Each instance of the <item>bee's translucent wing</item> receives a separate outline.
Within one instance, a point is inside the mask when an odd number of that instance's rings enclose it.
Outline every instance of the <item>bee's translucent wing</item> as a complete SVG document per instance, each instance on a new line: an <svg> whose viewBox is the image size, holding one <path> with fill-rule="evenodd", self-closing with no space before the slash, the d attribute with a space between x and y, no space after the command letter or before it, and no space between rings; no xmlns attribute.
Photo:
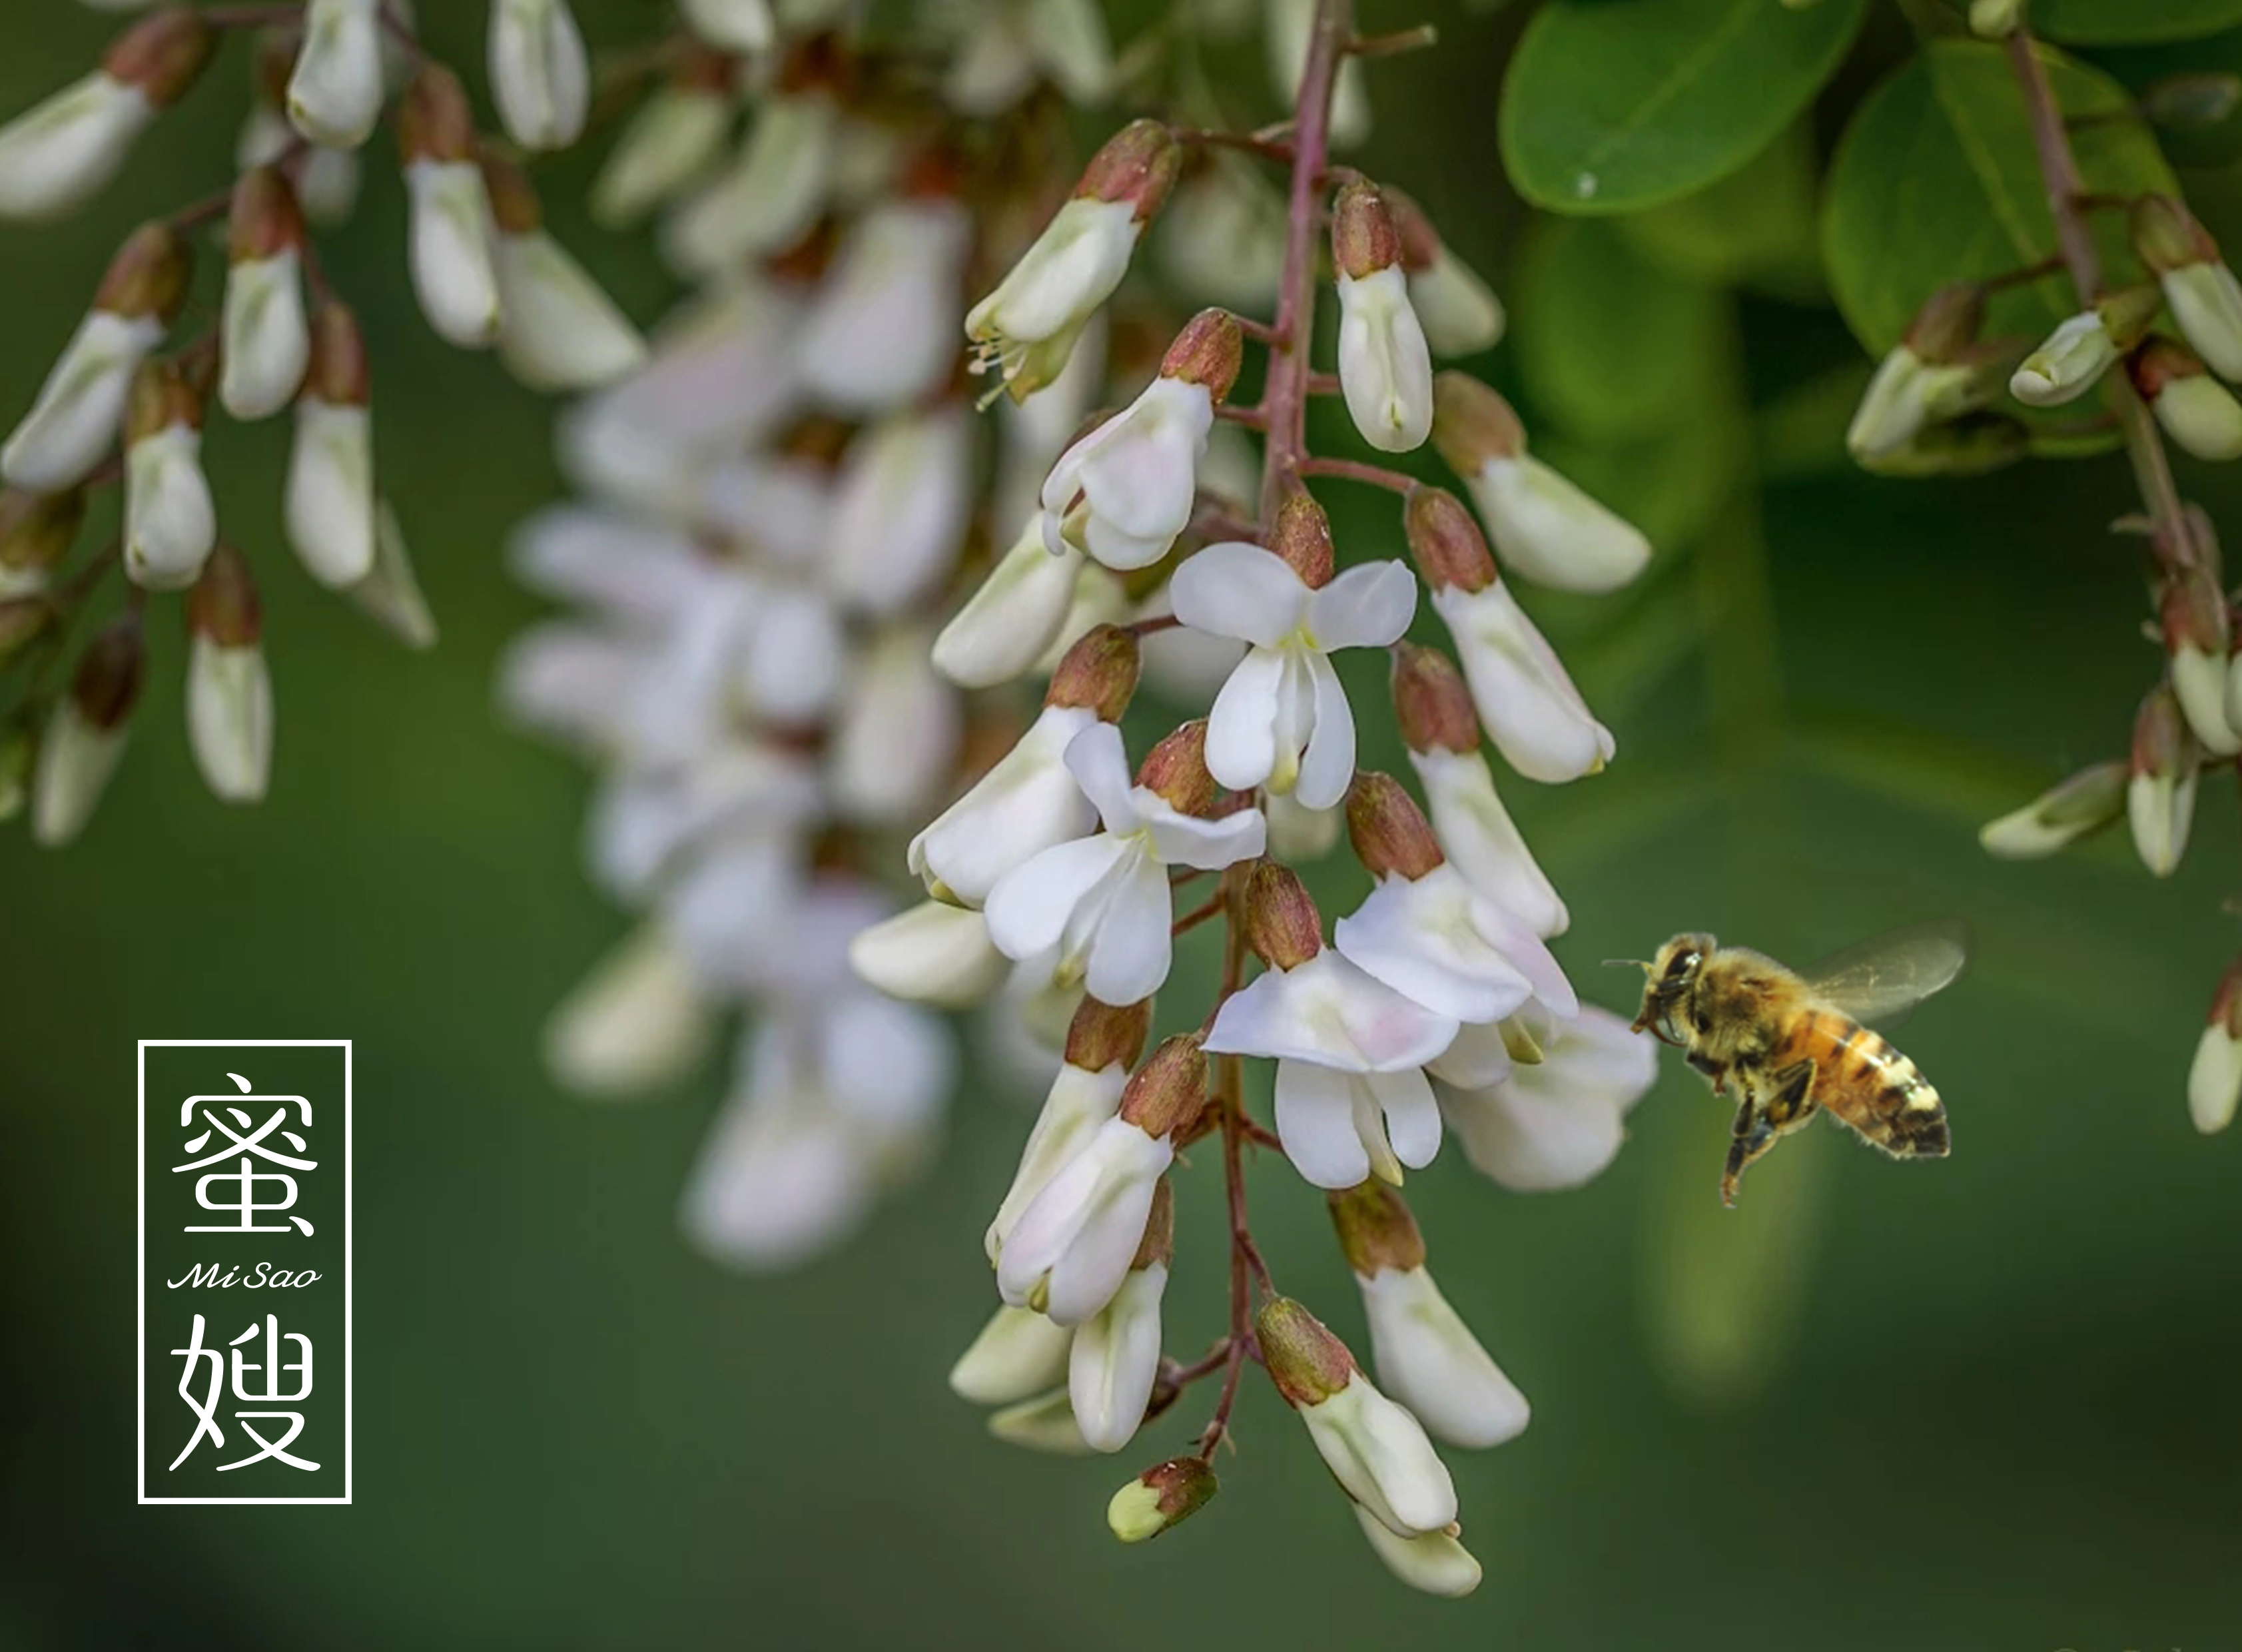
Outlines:
<svg viewBox="0 0 2242 1652"><path fill-rule="evenodd" d="M1822 960L1799 973L1810 991L1836 1008L1868 1025L1889 1029L1897 1024L1915 1004L1948 985L1960 975L1969 958L1970 939L1967 925L1957 918L1912 925L1878 936Z"/></svg>

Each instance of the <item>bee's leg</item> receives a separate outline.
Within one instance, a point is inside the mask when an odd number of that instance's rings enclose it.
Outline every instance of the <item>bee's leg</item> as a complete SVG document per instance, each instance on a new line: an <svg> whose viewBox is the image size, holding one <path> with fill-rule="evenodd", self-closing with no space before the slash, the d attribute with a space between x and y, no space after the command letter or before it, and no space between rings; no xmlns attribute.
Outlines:
<svg viewBox="0 0 2242 1652"><path fill-rule="evenodd" d="M1686 1063L1709 1078L1713 1095L1719 1096L1726 1094L1728 1071L1727 1064L1710 1058L1693 1051L1685 1057Z"/></svg>
<svg viewBox="0 0 2242 1652"><path fill-rule="evenodd" d="M1722 1203L1728 1207L1735 1206L1740 1178L1747 1166L1770 1148L1777 1136L1761 1106L1755 1087L1747 1080L1740 1085L1744 1093L1733 1127L1733 1137L1721 1184Z"/></svg>
<svg viewBox="0 0 2242 1652"><path fill-rule="evenodd" d="M1775 1072L1769 1081L1765 1110L1769 1125L1776 1133L1786 1133L1804 1123L1816 1108L1811 1092L1816 1069L1812 1060L1800 1060Z"/></svg>

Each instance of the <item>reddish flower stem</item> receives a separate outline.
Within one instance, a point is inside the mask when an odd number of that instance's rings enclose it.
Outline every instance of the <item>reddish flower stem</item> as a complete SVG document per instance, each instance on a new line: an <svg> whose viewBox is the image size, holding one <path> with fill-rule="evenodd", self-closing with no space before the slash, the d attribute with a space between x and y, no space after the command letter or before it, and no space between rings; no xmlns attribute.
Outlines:
<svg viewBox="0 0 2242 1652"><path fill-rule="evenodd" d="M1303 459L1297 467L1298 474L1348 480L1381 487L1406 494L1418 485L1415 479L1401 472L1368 463L1341 459L1310 457Z"/></svg>

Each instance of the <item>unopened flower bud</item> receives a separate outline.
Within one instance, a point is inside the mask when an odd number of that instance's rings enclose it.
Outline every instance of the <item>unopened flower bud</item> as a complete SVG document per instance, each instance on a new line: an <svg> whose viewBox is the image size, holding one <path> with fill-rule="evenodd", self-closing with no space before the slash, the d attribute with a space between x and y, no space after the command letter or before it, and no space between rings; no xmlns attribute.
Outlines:
<svg viewBox="0 0 2242 1652"><path fill-rule="evenodd" d="M331 299L322 304L312 320L311 362L296 406L293 447L285 487L284 520L290 544L313 576L330 587L345 588L366 577L375 564L377 528L366 351L356 319L346 306Z"/></svg>
<svg viewBox="0 0 2242 1652"><path fill-rule="evenodd" d="M1404 453L1420 446L1433 429L1434 399L1429 345L1410 300L1398 229L1376 186L1359 181L1343 187L1332 209L1332 244L1342 317L1338 351L1341 388L1353 424L1366 442L1383 452Z"/></svg>
<svg viewBox="0 0 2242 1652"><path fill-rule="evenodd" d="M1299 876L1283 863L1265 859L1256 863L1247 880L1242 903L1243 936L1248 948L1272 970L1290 970L1312 959L1323 949L1322 922L1319 911Z"/></svg>
<svg viewBox="0 0 2242 1652"><path fill-rule="evenodd" d="M2225 600L2212 575L2199 568L2182 568L2168 576L2159 609L2171 682L2188 725L2198 740L2212 754L2229 757L2242 750L2242 735L2231 726L2225 708L2230 650L2229 622Z"/></svg>
<svg viewBox="0 0 2242 1652"><path fill-rule="evenodd" d="M732 121L732 62L721 53L696 48L684 52L668 85L649 97L621 133L593 186L589 205L594 220L608 229L627 227L680 193L716 159Z"/></svg>
<svg viewBox="0 0 2242 1652"><path fill-rule="evenodd" d="M127 614L97 634L80 657L70 691L58 701L41 740L33 783L30 825L35 840L48 847L58 846L75 838L84 827L123 755L130 720L146 673L144 643L138 616Z"/></svg>
<svg viewBox="0 0 2242 1652"><path fill-rule="evenodd" d="M1266 548L1285 561L1307 587L1319 588L1331 583L1335 566L1335 552L1327 515L1313 496L1303 488L1288 490L1278 506L1273 524L1268 531Z"/></svg>
<svg viewBox="0 0 2242 1652"><path fill-rule="evenodd" d="M106 185L120 169L133 142L160 111L177 102L198 76L212 49L215 35L198 12L185 6L171 6L134 26L111 45L98 69L0 127L0 218L39 218L58 215L81 204Z"/></svg>
<svg viewBox="0 0 2242 1652"><path fill-rule="evenodd" d="M373 567L364 576L344 588L344 595L359 609L406 647L420 651L434 646L438 628L415 575L401 528L388 502L377 501L375 518L375 552Z"/></svg>
<svg viewBox="0 0 2242 1652"><path fill-rule="evenodd" d="M1477 750L1480 742L1479 721L1461 673L1445 652L1404 641L1395 645L1390 685L1400 731L1409 751L1420 755L1439 750L1461 754Z"/></svg>
<svg viewBox="0 0 2242 1652"><path fill-rule="evenodd" d="M1068 1388L1064 1384L1042 1395L1024 1400L992 1414L987 1421L990 1435L1006 1443L1055 1455L1087 1455L1094 1449L1084 1438L1076 1420Z"/></svg>
<svg viewBox="0 0 2242 1652"><path fill-rule="evenodd" d="M1030 516L1010 547L1004 553L970 599L949 621L933 644L934 666L951 682L965 688L986 688L1013 680L1029 672L1058 637L1069 613L1084 558L1070 546L1052 555L1043 542L1039 513Z"/></svg>
<svg viewBox="0 0 2242 1652"><path fill-rule="evenodd" d="M2192 826L2200 755L2173 689L2161 684L2144 700L2134 729L2127 796L2128 812L2138 855L2153 876L2167 876L2176 869L2185 852Z"/></svg>
<svg viewBox="0 0 2242 1652"><path fill-rule="evenodd" d="M1872 454L1856 454L1863 468L1877 475L1897 478L1977 476L1998 469L2025 457L2031 448L2031 431L2022 420L1997 412L1978 411L1924 427L1903 444Z"/></svg>
<svg viewBox="0 0 2242 1652"><path fill-rule="evenodd" d="M1136 634L1116 625L1097 625L1068 649L1052 675L1043 702L1047 706L1089 708L1100 722L1118 722L1135 692L1141 668L1141 647Z"/></svg>
<svg viewBox="0 0 2242 1652"><path fill-rule="evenodd" d="M2161 337L2152 337L2129 358L2129 371L2135 387L2151 407L2161 426L2177 445L2195 456L2217 463L2242 457L2242 404L2210 373L2201 358L2185 346Z"/></svg>
<svg viewBox="0 0 2242 1652"><path fill-rule="evenodd" d="M1175 729L1147 753L1137 773L1136 782L1157 793L1182 814L1202 816L1211 813L1222 789L1209 769L1205 759L1207 726L1205 719L1196 719Z"/></svg>
<svg viewBox="0 0 2242 1652"><path fill-rule="evenodd" d="M218 798L230 802L259 802L266 792L274 727L273 696L261 641L261 609L246 561L231 544L218 547L186 601L191 650L187 691L187 717L191 748L205 782Z"/></svg>
<svg viewBox="0 0 2242 1652"><path fill-rule="evenodd" d="M2126 812L2129 768L2125 762L2111 759L2078 772L2020 809L1988 823L1980 831L1980 843L1990 855L2007 859L2038 858L2048 856L2115 822Z"/></svg>
<svg viewBox="0 0 2242 1652"><path fill-rule="evenodd" d="M519 381L533 389L548 392L585 391L612 382L641 365L648 353L643 338L608 295L542 227L541 209L526 173L518 165L486 149L480 165L496 232L491 249L497 285L500 359Z"/></svg>
<svg viewBox="0 0 2242 1652"><path fill-rule="evenodd" d="M566 0L491 0L488 52L491 86L508 135L528 151L566 149L581 134L589 108L590 78L585 44Z"/></svg>
<svg viewBox="0 0 2242 1652"><path fill-rule="evenodd" d="M1507 319L1500 300L1479 274L1446 246L1419 204L1390 185L1382 191L1399 233L1409 297L1433 353L1445 357L1468 355L1490 348L1501 338Z"/></svg>
<svg viewBox="0 0 2242 1652"><path fill-rule="evenodd" d="M1357 774L1346 796L1348 830L1358 859L1374 878L1397 876L1414 882L1444 863L1444 857L1429 824L1407 791L1392 776L1365 770Z"/></svg>
<svg viewBox="0 0 2242 1652"><path fill-rule="evenodd" d="M1287 1404L1296 1408L1317 1406L1347 1388L1357 1376L1357 1365L1344 1343L1300 1303L1286 1297L1272 1297L1259 1308L1255 1323L1256 1336L1268 1374Z"/></svg>
<svg viewBox="0 0 2242 1652"><path fill-rule="evenodd" d="M1085 996L1069 1024L1064 1046L1064 1064L1094 1074L1115 1066L1124 1071L1134 1067L1141 1055L1150 1030L1152 1004L1149 999L1115 1007Z"/></svg>
<svg viewBox="0 0 2242 1652"><path fill-rule="evenodd" d="M1238 374L1243 360L1243 335L1236 317L1227 311L1212 307L1198 312L1177 336L1163 356L1158 376L1204 386L1218 406L1226 398Z"/></svg>
<svg viewBox="0 0 2242 1652"><path fill-rule="evenodd" d="M2000 381L1993 373L2001 358L1977 341L1984 319L1985 293L1978 282L1957 282L1937 290L1918 312L1902 339L1880 363L1847 431L1848 448L1857 460L1870 467L1915 441L1926 429L1986 405Z"/></svg>
<svg viewBox="0 0 2242 1652"><path fill-rule="evenodd" d="M493 210L483 171L476 161L472 111L456 76L433 59L424 62L400 103L398 123L400 151L412 201L409 252L416 292L425 315L440 335L461 347L481 348L496 339L500 320Z"/></svg>
<svg viewBox="0 0 2242 1652"><path fill-rule="evenodd" d="M953 1392L971 1403L987 1406L1008 1406L1042 1393L1065 1380L1072 1331L1028 1308L1001 1306L953 1367L948 1380Z"/></svg>
<svg viewBox="0 0 2242 1652"><path fill-rule="evenodd" d="M1366 1508L1359 1505L1354 1511L1360 1527L1376 1555L1398 1580L1420 1591L1442 1598L1460 1598L1472 1593L1481 1581L1481 1567L1456 1537L1443 1529L1405 1537L1393 1531ZM1813 0L1787 0L1795 9Z"/></svg>
<svg viewBox="0 0 2242 1652"><path fill-rule="evenodd" d="M543 1051L547 1067L562 1085L578 1094L594 1097L627 1096L681 1078L702 1060L717 1031L717 1009L705 997L687 957L658 923L650 923L617 945L555 1008L544 1030Z"/></svg>
<svg viewBox="0 0 2242 1652"><path fill-rule="evenodd" d="M1474 476L1488 460L1517 457L1526 447L1523 426L1507 400L1494 389L1466 373L1452 370L1440 373L1434 382L1433 443L1444 462L1461 479Z"/></svg>
<svg viewBox="0 0 2242 1652"><path fill-rule="evenodd" d="M1207 1062L1197 1034L1179 1034L1165 1040L1131 1078L1124 1091L1118 1117L1155 1139L1169 1138L1196 1122L1206 1102Z"/></svg>
<svg viewBox="0 0 2242 1652"><path fill-rule="evenodd" d="M293 193L277 169L258 166L243 173L235 188L229 223L229 262L221 339L219 398L229 415L247 421L275 414L295 396L303 381L310 355L310 336L301 278L305 225Z"/></svg>
<svg viewBox="0 0 2242 1652"><path fill-rule="evenodd" d="M1413 1270L1424 1266L1426 1252L1421 1232L1399 1191L1375 1179L1352 1189L1331 1191L1327 1196L1330 1212L1341 1249L1354 1273L1368 1277L1385 1270Z"/></svg>
<svg viewBox="0 0 2242 1652"><path fill-rule="evenodd" d="M44 590L50 572L68 554L84 521L86 503L83 492L75 488L54 494L36 494L15 488L0 489L0 596L10 597Z"/></svg>
<svg viewBox="0 0 2242 1652"><path fill-rule="evenodd" d="M2242 290L2211 236L2182 203L2169 195L2146 194L2136 202L2131 218L2132 240L2142 262L2157 276L2164 298L2187 342L2225 379L2242 381Z"/></svg>
<svg viewBox="0 0 2242 1652"><path fill-rule="evenodd" d="M1404 505L1405 534L1411 554L1422 577L1436 594L1450 588L1474 593L1497 583L1495 565L1476 523L1460 502L1444 490L1419 485L1409 489Z"/></svg>
<svg viewBox="0 0 2242 1652"><path fill-rule="evenodd" d="M370 136L380 114L385 92L379 0L310 0L305 10L301 46L285 90L288 118L299 133L314 143L339 150L355 149Z"/></svg>
<svg viewBox="0 0 2242 1652"><path fill-rule="evenodd" d="M1138 118L1107 140L1087 165L1075 190L1075 198L1128 205L1139 225L1157 214L1165 201L1180 170L1184 152L1165 124L1149 118Z"/></svg>
<svg viewBox="0 0 2242 1652"><path fill-rule="evenodd" d="M989 939L984 921L977 911L930 900L859 931L849 944L849 963L859 977L891 997L954 1010L981 1002L1001 985L1012 967Z"/></svg>
<svg viewBox="0 0 2242 1652"><path fill-rule="evenodd" d="M149 363L141 367L131 392L126 417L125 518L123 561L133 582L149 589L178 589L194 582L217 542L215 501L201 461L201 431L205 413L202 392L178 362Z"/></svg>
<svg viewBox="0 0 2242 1652"><path fill-rule="evenodd" d="M1218 1489L1218 1478L1204 1458L1184 1457L1157 1464L1122 1487L1110 1501L1107 1513L1110 1530L1123 1542L1134 1543L1154 1538L1191 1516L1212 1500Z"/></svg>
<svg viewBox="0 0 2242 1652"><path fill-rule="evenodd" d="M141 364L161 340L184 301L191 271L191 255L183 237L166 224L145 224L124 243L105 273L91 308L44 381L32 407L0 449L0 473L10 486L44 493L61 492L84 480L108 456L117 440L132 382Z"/></svg>
<svg viewBox="0 0 2242 1652"><path fill-rule="evenodd" d="M2067 319L2017 367L2010 381L2010 393L2019 400L2034 406L2051 406L2072 401L2094 386L2104 371L2118 359L2118 349L2101 310L2091 308Z"/></svg>
<svg viewBox="0 0 2242 1652"><path fill-rule="evenodd" d="M2188 1098L2192 1119L2198 1131L2207 1135L2224 1130L2233 1119L2242 1091L2242 959L2236 960L2221 977L2211 1004L2208 1023L2200 1039L2188 1079Z"/></svg>

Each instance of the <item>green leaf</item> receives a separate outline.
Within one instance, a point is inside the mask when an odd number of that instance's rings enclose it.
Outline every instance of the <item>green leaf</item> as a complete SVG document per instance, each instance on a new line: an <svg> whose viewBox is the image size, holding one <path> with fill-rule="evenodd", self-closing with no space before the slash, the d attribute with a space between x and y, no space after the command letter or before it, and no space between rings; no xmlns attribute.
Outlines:
<svg viewBox="0 0 2242 1652"><path fill-rule="evenodd" d="M1514 279L1515 305L1534 325L1516 333L1521 376L1532 402L1572 434L1595 441L1616 441L1668 433L1688 420L1689 404L1701 401L1727 366L1723 301L1717 290L1674 279L1643 261L1615 225L1600 222L1538 219Z"/></svg>
<svg viewBox="0 0 2242 1652"><path fill-rule="evenodd" d="M2197 38L2242 23L2242 0L2034 0L2030 15L2033 30L2051 38L2082 44L2113 44L2157 43Z"/></svg>
<svg viewBox="0 0 2242 1652"><path fill-rule="evenodd" d="M1837 66L1860 24L1867 0L1824 0L1796 10L1766 0L1549 0L1526 30L1505 77L1500 118L1500 148L1514 185L1529 202L1553 211L1580 215L1628 212L1687 195L1742 167L1793 122Z"/></svg>
<svg viewBox="0 0 2242 1652"><path fill-rule="evenodd" d="M1828 183L1822 224L1822 252L1834 297L1849 326L1872 353L1882 354L1896 342L1924 299L1949 280L1997 275L2046 259L2056 249L2053 226L2020 92L2002 49L1976 42L1936 41L1870 93L1838 144ZM2116 196L2178 189L2151 136L2137 120L2098 123L2072 134L2080 170L2090 191ZM2077 308L2068 279L2057 276L1996 297L1987 333L2037 336ZM2106 76L2050 50L2043 51L2057 99L2071 117L2130 108L2129 94ZM2095 232L2108 269L2126 280L2138 269L2125 242L2122 214L2095 213Z"/></svg>
<svg viewBox="0 0 2242 1652"><path fill-rule="evenodd" d="M1708 285L1750 285L1793 301L1811 302L1823 298L1816 218L1818 180L1811 132L1802 122L1783 133L1741 169L1688 196L1616 220L1642 255L1674 273Z"/></svg>

